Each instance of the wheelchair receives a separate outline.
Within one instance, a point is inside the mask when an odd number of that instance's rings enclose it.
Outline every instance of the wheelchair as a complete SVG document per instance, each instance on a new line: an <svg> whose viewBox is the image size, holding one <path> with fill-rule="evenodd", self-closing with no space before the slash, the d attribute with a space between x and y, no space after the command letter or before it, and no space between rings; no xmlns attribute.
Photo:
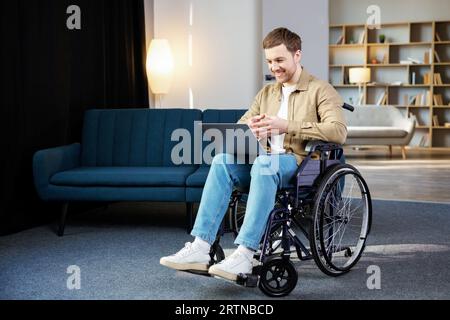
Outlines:
<svg viewBox="0 0 450 320"><path fill-rule="evenodd" d="M298 275L290 256L295 254L300 261L313 260L320 270L328 276L336 277L348 273L359 260L364 250L365 244L371 228L372 216L372 204L368 186L358 170L345 162L342 146L337 144L311 140L306 149L308 154L299 167L294 177L292 186L278 190L274 207L270 214L260 246L254 257L258 261L258 265L254 267L251 274L239 274L236 283L245 287L259 287L264 294L271 297L282 297L288 295L296 287ZM210 265L220 262L225 256L220 244L221 237L226 233L237 235L244 218L247 193L243 190L234 190L230 200L229 208L210 252ZM309 246L303 243L299 236L300 234L309 242ZM346 109L352 110L352 106L344 105Z"/></svg>

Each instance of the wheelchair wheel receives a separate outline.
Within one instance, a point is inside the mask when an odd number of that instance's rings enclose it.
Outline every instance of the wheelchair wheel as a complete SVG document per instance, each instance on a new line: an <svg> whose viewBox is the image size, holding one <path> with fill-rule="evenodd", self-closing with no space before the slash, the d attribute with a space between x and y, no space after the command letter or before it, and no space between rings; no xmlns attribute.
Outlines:
<svg viewBox="0 0 450 320"><path fill-rule="evenodd" d="M315 261L321 271L330 276L338 276L348 272L358 261L363 253L367 237L370 232L372 211L370 194L366 183L356 168L347 164L340 164L330 168L321 181L316 194L312 214L312 221L310 233L310 246Z"/></svg>
<svg viewBox="0 0 450 320"><path fill-rule="evenodd" d="M265 262L261 268L259 286L260 290L269 297L284 297L295 289L298 279L298 275L291 261L275 256L268 259L266 263Z"/></svg>

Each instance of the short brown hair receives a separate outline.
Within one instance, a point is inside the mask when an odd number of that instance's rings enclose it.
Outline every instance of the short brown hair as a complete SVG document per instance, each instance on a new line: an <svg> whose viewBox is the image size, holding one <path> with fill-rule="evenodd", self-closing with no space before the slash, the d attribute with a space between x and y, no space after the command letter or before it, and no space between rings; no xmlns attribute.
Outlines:
<svg viewBox="0 0 450 320"><path fill-rule="evenodd" d="M284 44L288 50L292 53L296 53L298 50L302 51L302 42L301 37L297 34L291 31L286 28L277 28L269 33L265 38L263 42L263 49L268 49Z"/></svg>

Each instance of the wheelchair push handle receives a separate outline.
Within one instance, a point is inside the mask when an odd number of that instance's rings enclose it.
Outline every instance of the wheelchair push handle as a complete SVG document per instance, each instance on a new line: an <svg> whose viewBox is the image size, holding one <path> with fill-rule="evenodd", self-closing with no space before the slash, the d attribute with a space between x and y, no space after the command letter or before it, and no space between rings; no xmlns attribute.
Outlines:
<svg viewBox="0 0 450 320"><path fill-rule="evenodd" d="M353 112L355 109L353 106L346 103L344 103L344 105L342 107L347 110L351 112Z"/></svg>

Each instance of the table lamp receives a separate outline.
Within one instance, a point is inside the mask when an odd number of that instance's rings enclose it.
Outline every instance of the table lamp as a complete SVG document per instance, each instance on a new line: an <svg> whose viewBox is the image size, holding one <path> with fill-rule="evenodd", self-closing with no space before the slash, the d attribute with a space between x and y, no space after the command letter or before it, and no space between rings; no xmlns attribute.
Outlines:
<svg viewBox="0 0 450 320"><path fill-rule="evenodd" d="M362 84L370 82L371 74L371 69L369 68L350 68L349 71L349 82L353 84L358 84L359 92L359 99L358 104L360 105L362 104L364 100L364 96L361 91L361 88Z"/></svg>

